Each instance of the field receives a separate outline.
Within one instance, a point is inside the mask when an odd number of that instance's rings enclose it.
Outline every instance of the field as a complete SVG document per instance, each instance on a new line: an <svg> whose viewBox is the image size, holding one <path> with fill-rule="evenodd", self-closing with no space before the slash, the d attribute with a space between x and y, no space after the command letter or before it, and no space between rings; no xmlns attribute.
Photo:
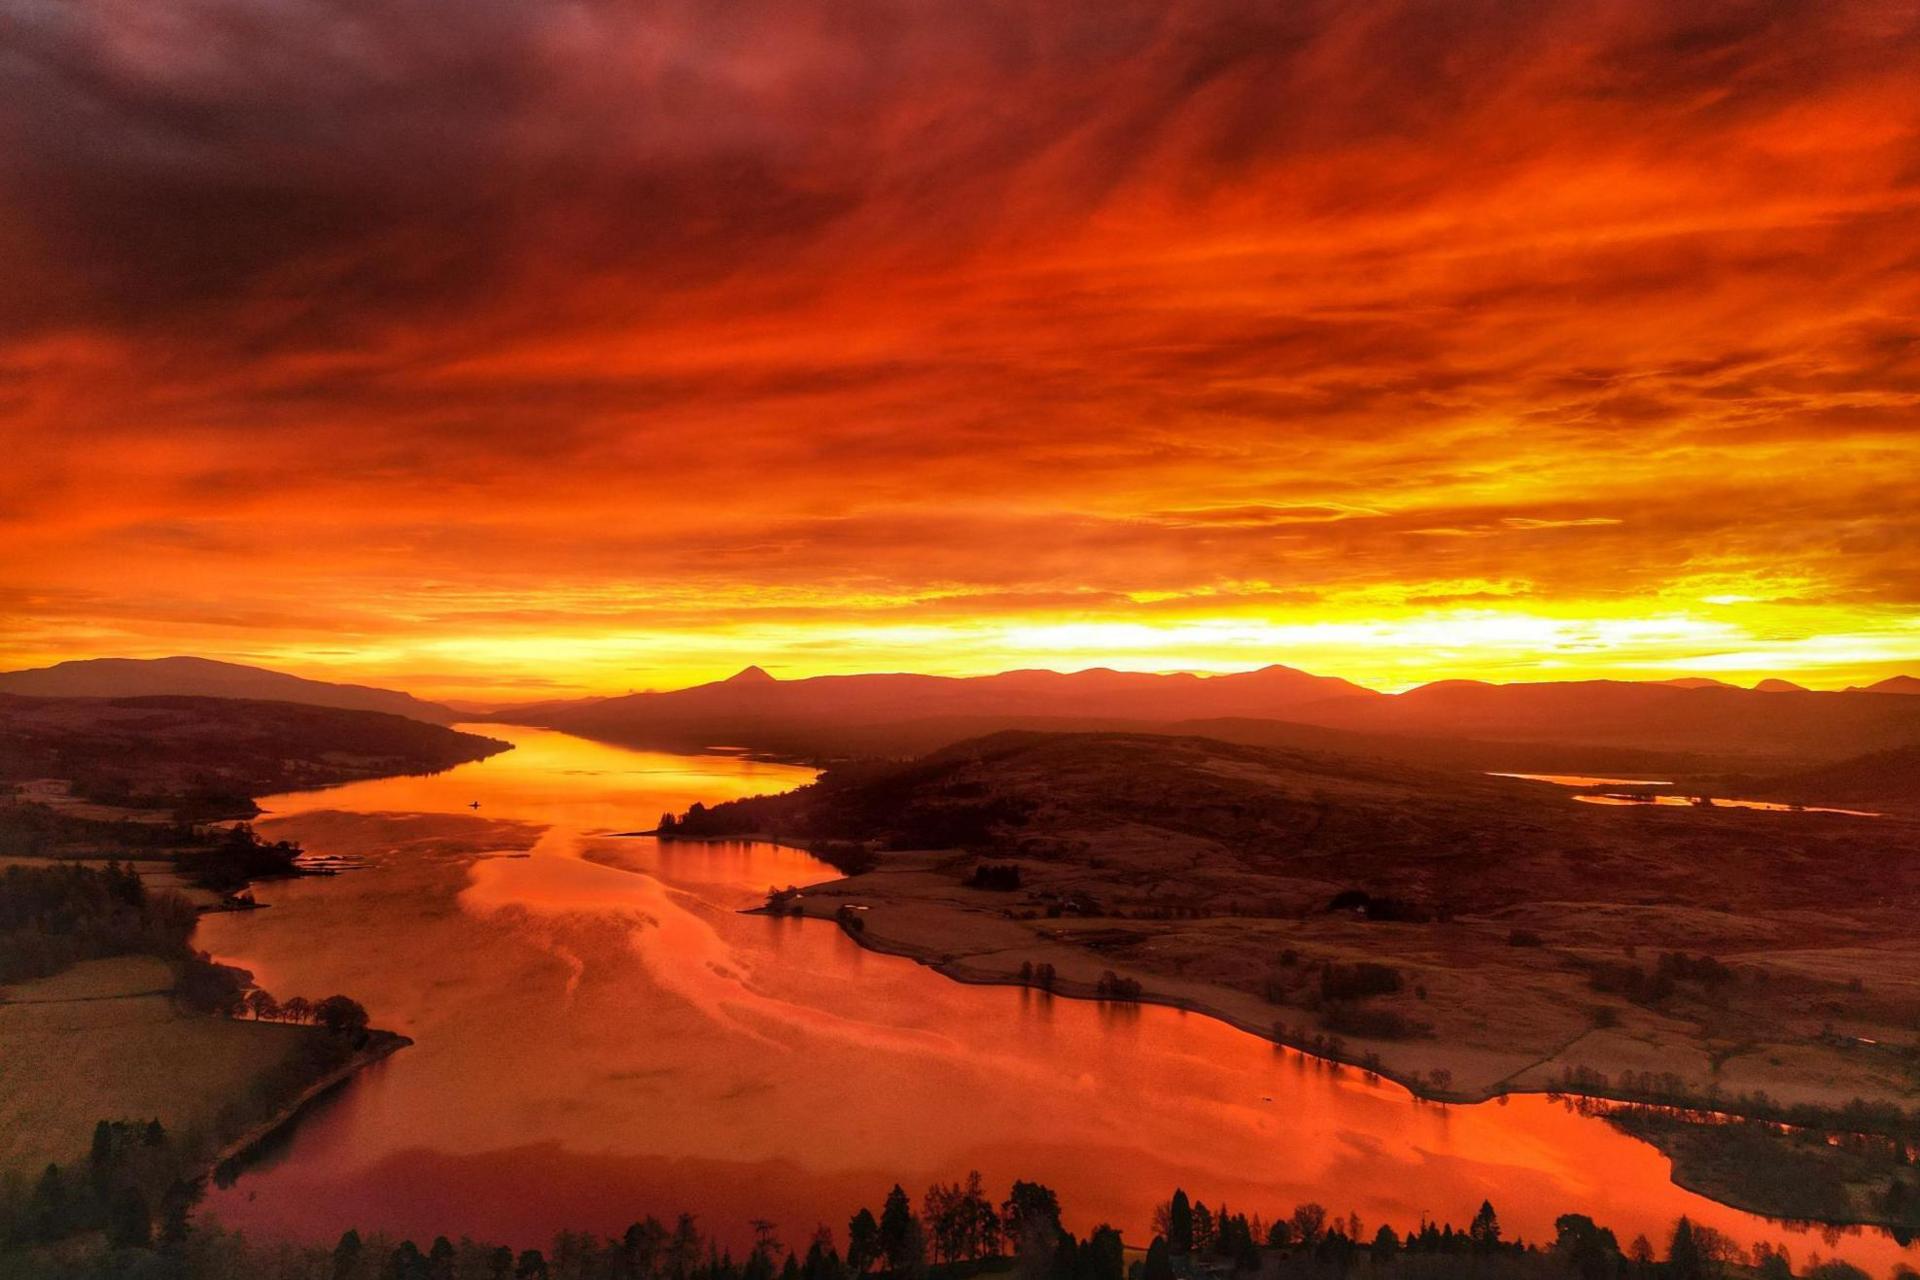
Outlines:
<svg viewBox="0 0 1920 1280"><path fill-rule="evenodd" d="M169 964L152 956L130 956L84 962L54 977L16 984L0 996L0 1172L34 1174L51 1161L66 1162L85 1155L97 1120L158 1118L171 1134L212 1133L225 1110L246 1100L256 1081L296 1058L307 1043L325 1034L313 1028L244 1021L179 1012L166 992L174 980Z"/></svg>

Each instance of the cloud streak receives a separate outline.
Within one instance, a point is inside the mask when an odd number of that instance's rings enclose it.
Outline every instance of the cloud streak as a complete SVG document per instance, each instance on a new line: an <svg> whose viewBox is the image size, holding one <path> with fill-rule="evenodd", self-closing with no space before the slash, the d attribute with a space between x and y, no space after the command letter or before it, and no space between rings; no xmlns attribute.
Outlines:
<svg viewBox="0 0 1920 1280"><path fill-rule="evenodd" d="M1741 652L1814 653L1837 682L1917 656L1920 453L1920 13L1912 3L1305 3L1252 9L1233 3L556 3L294 0L0 2L0 435L0 550L15 599L0 645L16 659L196 647L314 665L345 634L365 673L444 668L431 646L496 629L524 662L557 636L621 652L577 669L583 687L706 674L702 637L747 635L774 608L801 666L849 668L898 657L880 630L918 616L931 636L922 667L1018 662L1036 627L1154 625L1193 641L1192 664L1260 656L1220 644L1217 620L1357 626L1336 670L1404 681L1445 611L1489 606L1514 620L1687 616L1734 630ZM1658 645L1587 652L1584 670L1701 661L1700 633L1679 627ZM1433 675L1492 670L1467 647L1431 661ZM1165 664L1163 645L1070 655Z"/></svg>

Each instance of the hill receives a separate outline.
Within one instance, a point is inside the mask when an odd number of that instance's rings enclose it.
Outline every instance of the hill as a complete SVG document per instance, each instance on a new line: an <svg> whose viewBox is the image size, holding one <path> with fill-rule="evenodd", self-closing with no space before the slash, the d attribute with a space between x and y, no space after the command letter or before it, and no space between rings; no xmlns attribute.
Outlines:
<svg viewBox="0 0 1920 1280"><path fill-rule="evenodd" d="M1820 767L1757 781L1750 789L1755 796L1804 803L1850 803L1920 812L1920 745L1872 753Z"/></svg>
<svg viewBox="0 0 1920 1280"><path fill-rule="evenodd" d="M1879 694L1776 690L1765 692L1727 687L1677 687L1671 684L1596 680L1496 685L1473 681L1439 681L1396 696L1298 708L1288 718L1350 730L1401 735L1654 749L1781 765L1840 759L1870 751L1920 743L1920 702Z"/></svg>
<svg viewBox="0 0 1920 1280"><path fill-rule="evenodd" d="M1858 692L1909 695L1920 695L1920 678L1909 675L1897 675L1867 686L1857 686L1850 688L1847 692Z"/></svg>
<svg viewBox="0 0 1920 1280"><path fill-rule="evenodd" d="M1280 665L1254 671L1213 676L1124 672L1100 669L1069 673L1027 669L980 677L949 677L894 673L779 680L752 666L728 679L683 690L502 710L498 717L636 745L737 745L815 755L832 749L857 729L941 720L1005 722L1012 719L1093 717L1157 722L1225 715L1284 718L1287 712L1310 704L1377 699L1383 696L1342 679L1316 676Z"/></svg>
<svg viewBox="0 0 1920 1280"><path fill-rule="evenodd" d="M252 812L249 797L370 777L437 771L507 749L507 743L392 714L276 702L197 697L51 698L0 694L0 783L48 779L66 780L74 796L118 807L174 807L187 796L227 814Z"/></svg>
<svg viewBox="0 0 1920 1280"><path fill-rule="evenodd" d="M389 713L445 725L459 718L451 709L399 691L313 680L257 667L194 657L181 656L155 659L104 658L67 661L47 667L0 673L0 693L48 697L99 697L182 696L250 699Z"/></svg>
<svg viewBox="0 0 1920 1280"><path fill-rule="evenodd" d="M1909 924L1920 903L1920 822L1807 813L1579 805L1565 788L1350 757L1165 735L1002 733L948 747L913 762L835 768L807 789L691 811L675 823L675 837L766 833L811 845L856 875L779 900L780 907L838 919L866 945L913 956L969 981L1046 981L1063 993L1152 999L1204 1010L1260 1033L1364 1062L1446 1097L1561 1086L1633 1096L1760 1093L1802 1104L1838 1105L1855 1096L1904 1099L1915 1084L1909 1060L1867 1044L1906 1045L1920 1008L1920 958Z"/></svg>

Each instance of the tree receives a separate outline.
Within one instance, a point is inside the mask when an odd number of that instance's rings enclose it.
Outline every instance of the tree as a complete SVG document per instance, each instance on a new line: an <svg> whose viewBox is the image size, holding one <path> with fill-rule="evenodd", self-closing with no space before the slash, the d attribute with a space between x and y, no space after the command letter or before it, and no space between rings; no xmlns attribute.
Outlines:
<svg viewBox="0 0 1920 1280"><path fill-rule="evenodd" d="M135 1187L123 1187L113 1196L106 1228L106 1235L109 1245L116 1248L147 1248L152 1242L151 1215L146 1199Z"/></svg>
<svg viewBox="0 0 1920 1280"><path fill-rule="evenodd" d="M1125 1269L1123 1245L1120 1233L1110 1225L1104 1223L1094 1229L1083 1246L1076 1253L1074 1273L1074 1280L1124 1280Z"/></svg>
<svg viewBox="0 0 1920 1280"><path fill-rule="evenodd" d="M1152 1240L1147 1251L1141 1275L1141 1280L1173 1280L1173 1272L1170 1259L1170 1252L1164 1237L1157 1234Z"/></svg>
<svg viewBox="0 0 1920 1280"><path fill-rule="evenodd" d="M34 1236L41 1241L54 1241L69 1233L72 1215L64 1177L58 1163L49 1163L38 1180L31 1198L29 1212Z"/></svg>
<svg viewBox="0 0 1920 1280"><path fill-rule="evenodd" d="M1762 1280L1793 1280L1793 1275L1790 1255L1784 1247L1777 1249L1764 1241L1755 1245L1755 1267Z"/></svg>
<svg viewBox="0 0 1920 1280"><path fill-rule="evenodd" d="M849 1268L855 1276L864 1275L882 1255L879 1225L869 1209L862 1207L849 1223L848 1246L846 1261Z"/></svg>
<svg viewBox="0 0 1920 1280"><path fill-rule="evenodd" d="M1018 1252L1030 1234L1038 1233L1051 1248L1051 1238L1060 1231L1060 1207L1056 1193L1045 1185L1033 1182L1015 1181L1001 1210L1001 1228Z"/></svg>
<svg viewBox="0 0 1920 1280"><path fill-rule="evenodd" d="M237 1014L243 1006L245 992L238 971L228 966L216 964L205 952L192 954L182 965L175 987L175 996L191 1009L206 1013Z"/></svg>
<svg viewBox="0 0 1920 1280"><path fill-rule="evenodd" d="M1401 1245L1396 1233L1389 1225L1382 1224L1376 1233L1370 1247L1370 1253L1375 1266L1390 1261L1399 1253Z"/></svg>
<svg viewBox="0 0 1920 1280"><path fill-rule="evenodd" d="M817 1228L808 1248L805 1261L800 1270L801 1280L843 1280L844 1272L829 1228L822 1224Z"/></svg>
<svg viewBox="0 0 1920 1280"><path fill-rule="evenodd" d="M1326 1209L1315 1201L1296 1206L1290 1221L1293 1236L1303 1247L1312 1248L1318 1243L1325 1229Z"/></svg>
<svg viewBox="0 0 1920 1280"><path fill-rule="evenodd" d="M260 988L255 988L246 996L246 1007L255 1020L274 1020L282 1016L282 1010L277 1000L268 992Z"/></svg>
<svg viewBox="0 0 1920 1280"><path fill-rule="evenodd" d="M428 1261L411 1240L404 1240L390 1252L382 1271L383 1280L426 1280Z"/></svg>
<svg viewBox="0 0 1920 1280"><path fill-rule="evenodd" d="M547 1263L541 1251L534 1249L526 1249L518 1257L514 1272L515 1280L547 1280L549 1273Z"/></svg>
<svg viewBox="0 0 1920 1280"><path fill-rule="evenodd" d="M1499 1246L1501 1232L1496 1213L1490 1201L1484 1200L1469 1226L1469 1235L1476 1249L1489 1251Z"/></svg>
<svg viewBox="0 0 1920 1280"><path fill-rule="evenodd" d="M1615 1273L1623 1259L1615 1235L1611 1230L1597 1226L1591 1218L1582 1214L1565 1214L1556 1219L1555 1253L1561 1255L1583 1280L1605 1280Z"/></svg>
<svg viewBox="0 0 1920 1280"><path fill-rule="evenodd" d="M281 1007L281 1013L288 1021L300 1024L310 1023L314 1015L314 1007L312 1002L301 996L295 996L288 999Z"/></svg>
<svg viewBox="0 0 1920 1280"><path fill-rule="evenodd" d="M922 1224L919 1219L909 1214L902 1244L900 1261L893 1269L896 1275L906 1280L919 1280L927 1274L926 1244Z"/></svg>
<svg viewBox="0 0 1920 1280"><path fill-rule="evenodd" d="M1211 1254L1215 1249L1217 1234L1213 1216L1204 1201L1194 1203L1191 1213L1192 1225L1192 1252L1201 1255Z"/></svg>
<svg viewBox="0 0 1920 1280"><path fill-rule="evenodd" d="M1646 1235L1643 1233L1636 1236L1629 1249L1629 1258L1636 1266L1644 1269L1651 1266L1655 1260L1653 1248Z"/></svg>
<svg viewBox="0 0 1920 1280"><path fill-rule="evenodd" d="M1697 1245L1692 1225L1687 1217L1683 1216L1677 1222L1669 1247L1667 1265L1667 1280L1703 1280L1705 1273L1704 1261Z"/></svg>
<svg viewBox="0 0 1920 1280"><path fill-rule="evenodd" d="M192 1232L191 1213L193 1206L193 1193L177 1184L164 1198L158 1240L161 1252L176 1256L184 1247Z"/></svg>
<svg viewBox="0 0 1920 1280"><path fill-rule="evenodd" d="M343 995L334 995L321 1000L314 1008L314 1019L330 1032L358 1044L364 1041L369 1019L367 1012L359 1002Z"/></svg>
<svg viewBox="0 0 1920 1280"><path fill-rule="evenodd" d="M1176 1189L1171 1200L1169 1223L1169 1249L1176 1256L1186 1256L1192 1252L1194 1241L1194 1221L1190 1202L1183 1189Z"/></svg>
<svg viewBox="0 0 1920 1280"><path fill-rule="evenodd" d="M332 1253L332 1270L335 1280L345 1280L356 1268L363 1246L361 1238L355 1229L347 1229L341 1236Z"/></svg>
<svg viewBox="0 0 1920 1280"><path fill-rule="evenodd" d="M684 1280L698 1264L702 1244L694 1215L683 1213L677 1217L675 1229L667 1245L668 1274L671 1280Z"/></svg>
<svg viewBox="0 0 1920 1280"><path fill-rule="evenodd" d="M890 1271L902 1272L912 1260L912 1247L916 1242L924 1252L924 1241L921 1236L907 1196L902 1187L896 1184L886 1198L879 1224L881 1250Z"/></svg>

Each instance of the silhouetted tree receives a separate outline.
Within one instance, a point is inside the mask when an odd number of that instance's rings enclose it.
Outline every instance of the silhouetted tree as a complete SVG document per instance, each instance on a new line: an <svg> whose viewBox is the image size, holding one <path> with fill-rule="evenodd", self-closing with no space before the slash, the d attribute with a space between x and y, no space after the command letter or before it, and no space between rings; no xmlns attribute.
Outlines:
<svg viewBox="0 0 1920 1280"><path fill-rule="evenodd" d="M1597 1226L1591 1218L1582 1214L1565 1214L1556 1219L1555 1253L1564 1257L1575 1272L1584 1280L1605 1280L1616 1273L1624 1263L1615 1235L1611 1230Z"/></svg>
<svg viewBox="0 0 1920 1280"><path fill-rule="evenodd" d="M426 1269L426 1260L417 1247L410 1239L402 1242L390 1252L383 1265L381 1273L383 1280L424 1280Z"/></svg>
<svg viewBox="0 0 1920 1280"><path fill-rule="evenodd" d="M1169 1248L1174 1256L1186 1256L1192 1252L1194 1243L1194 1218L1190 1202L1184 1190L1177 1188L1172 1197L1169 1220Z"/></svg>
<svg viewBox="0 0 1920 1280"><path fill-rule="evenodd" d="M152 1242L151 1215L147 1201L136 1187L122 1187L113 1194L106 1226L106 1237L110 1247L146 1249Z"/></svg>
<svg viewBox="0 0 1920 1280"><path fill-rule="evenodd" d="M430 1280L454 1280L455 1270L455 1252L453 1246L445 1235L436 1236L428 1252L426 1273Z"/></svg>
<svg viewBox="0 0 1920 1280"><path fill-rule="evenodd" d="M1484 1200L1469 1226L1469 1235L1475 1247L1484 1251L1492 1250L1499 1244L1501 1232L1496 1213L1490 1201Z"/></svg>
<svg viewBox="0 0 1920 1280"><path fill-rule="evenodd" d="M856 1277L865 1274L883 1254L879 1225L869 1209L862 1207L849 1222L848 1248L846 1260L849 1268Z"/></svg>
<svg viewBox="0 0 1920 1280"><path fill-rule="evenodd" d="M879 1222L881 1250L890 1271L904 1271L912 1260L912 1247L917 1242L924 1251L924 1240L921 1236L907 1196L902 1187L896 1184L887 1196Z"/></svg>
<svg viewBox="0 0 1920 1280"><path fill-rule="evenodd" d="M1104 1222L1090 1234L1086 1242L1076 1253L1073 1280L1125 1280L1124 1252L1120 1232Z"/></svg>
<svg viewBox="0 0 1920 1280"><path fill-rule="evenodd" d="M1666 1267L1667 1280L1704 1280L1706 1270L1703 1256L1698 1247L1692 1225L1687 1217L1683 1216L1677 1222L1670 1242Z"/></svg>
<svg viewBox="0 0 1920 1280"><path fill-rule="evenodd" d="M344 1280L351 1275L357 1266L363 1247L361 1238L356 1230L348 1229L342 1234L333 1251L332 1258L332 1269L335 1280Z"/></svg>
<svg viewBox="0 0 1920 1280"><path fill-rule="evenodd" d="M318 1002L314 1008L315 1020L330 1032L357 1044L364 1042L369 1021L367 1010L356 1001L343 995L332 995Z"/></svg>
<svg viewBox="0 0 1920 1280"><path fill-rule="evenodd" d="M1302 1246L1311 1248L1317 1245L1325 1229L1326 1219L1326 1210L1316 1202L1309 1202L1296 1207L1290 1221L1293 1236Z"/></svg>
<svg viewBox="0 0 1920 1280"><path fill-rule="evenodd" d="M1164 1237L1156 1234L1151 1241L1142 1267L1141 1280L1173 1280L1173 1271L1170 1259L1170 1251Z"/></svg>

